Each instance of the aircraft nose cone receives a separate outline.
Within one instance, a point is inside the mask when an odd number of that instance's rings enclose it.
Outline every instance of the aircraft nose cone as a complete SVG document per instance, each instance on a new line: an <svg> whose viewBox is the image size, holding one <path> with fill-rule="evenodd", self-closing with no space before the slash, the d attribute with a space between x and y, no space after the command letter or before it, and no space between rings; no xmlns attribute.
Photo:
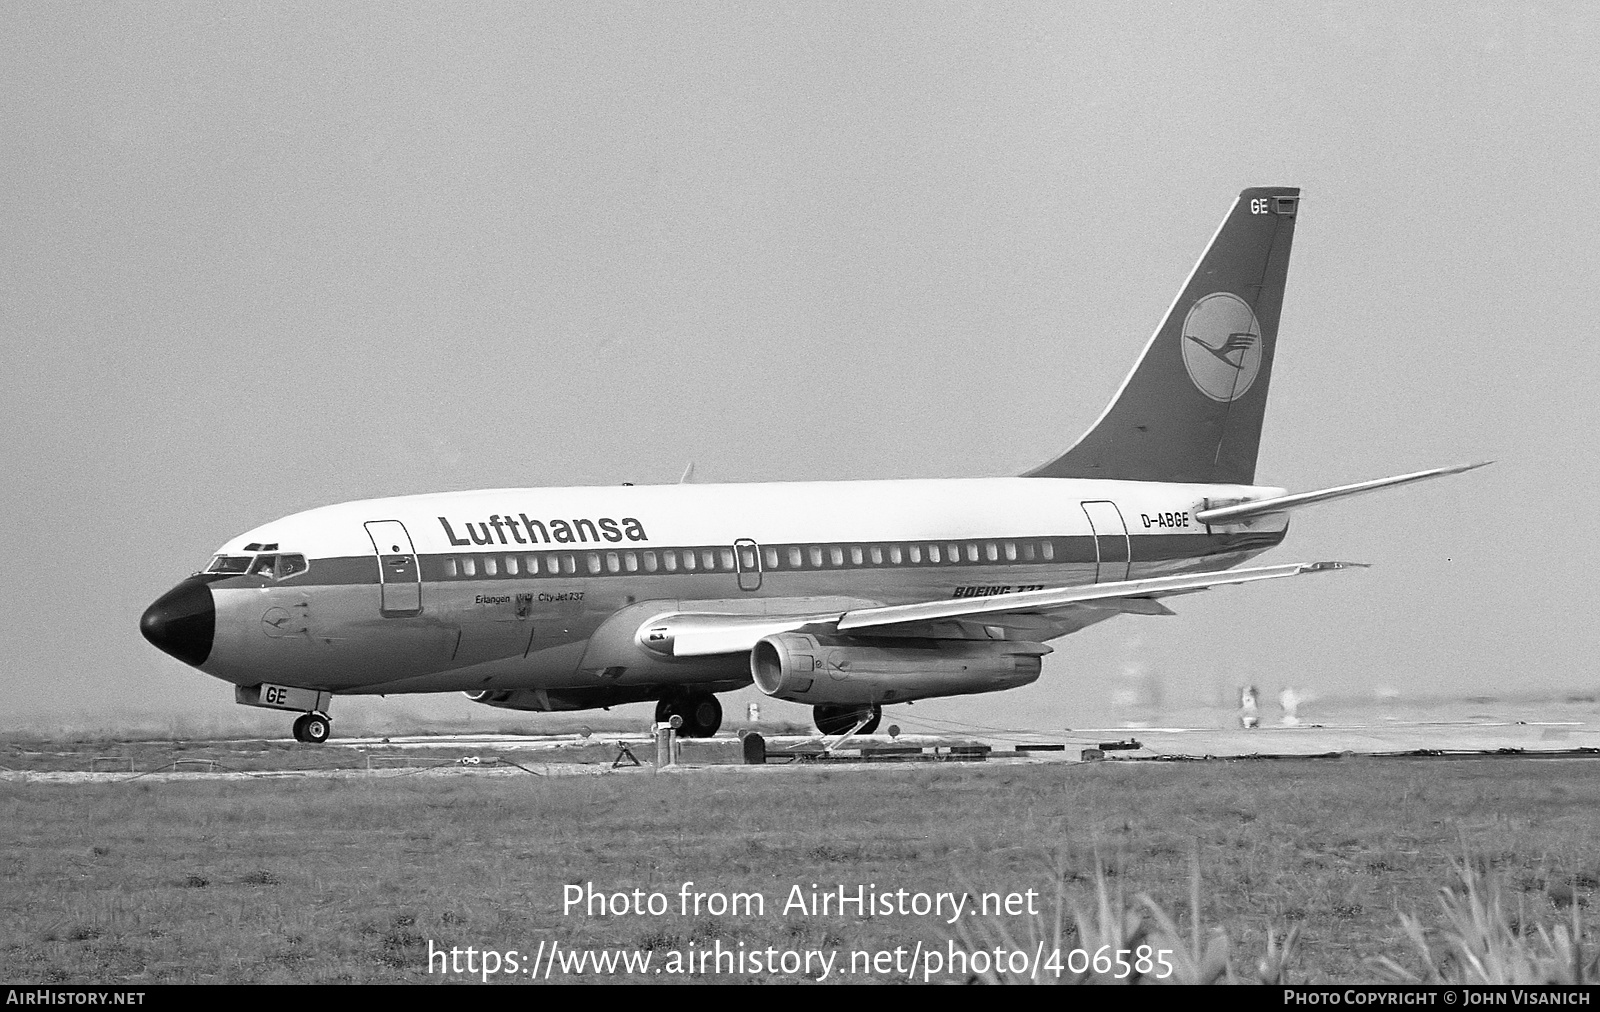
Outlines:
<svg viewBox="0 0 1600 1012"><path fill-rule="evenodd" d="M140 622L140 631L148 641L159 649L186 663L197 667L204 663L212 649L216 614L212 592L204 580L190 579L182 582L158 599L144 612Z"/></svg>

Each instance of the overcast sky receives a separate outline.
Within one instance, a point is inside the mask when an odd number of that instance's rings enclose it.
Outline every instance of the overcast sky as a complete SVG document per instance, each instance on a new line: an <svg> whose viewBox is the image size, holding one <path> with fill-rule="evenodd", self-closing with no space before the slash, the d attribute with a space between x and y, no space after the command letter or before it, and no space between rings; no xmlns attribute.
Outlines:
<svg viewBox="0 0 1600 1012"><path fill-rule="evenodd" d="M673 482L691 459L702 482L1014 475L1062 451L1101 412L1239 189L1256 184L1304 188L1257 480L1302 489L1487 458L1494 468L1298 514L1287 542L1263 561L1361 560L1374 569L1185 597L1175 618L1123 617L1056 643L1040 683L1011 693L919 705L916 713L1055 727L1107 702L1124 669L1141 666L1181 702L1245 680L1317 693L1597 690L1596 579L1597 292L1600 18L1589 4L758 4L0 4L0 339L4 353L0 728L173 715L244 721L228 687L156 651L137 634L138 614L227 538L280 515L347 499L477 487ZM363 704L427 712L433 697ZM439 713L471 706L438 696Z"/></svg>

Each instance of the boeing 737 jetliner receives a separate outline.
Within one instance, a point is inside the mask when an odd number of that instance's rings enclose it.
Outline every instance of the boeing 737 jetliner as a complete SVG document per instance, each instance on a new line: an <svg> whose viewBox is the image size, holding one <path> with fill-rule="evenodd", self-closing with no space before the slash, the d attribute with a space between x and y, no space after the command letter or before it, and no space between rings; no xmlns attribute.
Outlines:
<svg viewBox="0 0 1600 1012"><path fill-rule="evenodd" d="M1468 469L1443 468L1297 494L1255 484L1256 462L1299 199L1298 188L1250 188L1240 194L1109 407L1070 450L1020 477L488 490L397 497L330 505L273 521L224 543L206 567L157 599L142 616L141 633L164 652L234 685L238 703L300 712L293 729L299 741L325 741L333 695L462 691L485 705L535 711L575 710L654 700L659 721L681 715L686 735L710 736L722 723L718 694L754 683L769 696L813 706L816 726L825 733L874 730L883 704L1007 689L1036 681L1049 641L1118 615L1168 615L1167 598L1204 589L1340 569L1337 561L1235 568L1283 540L1294 508Z"/></svg>

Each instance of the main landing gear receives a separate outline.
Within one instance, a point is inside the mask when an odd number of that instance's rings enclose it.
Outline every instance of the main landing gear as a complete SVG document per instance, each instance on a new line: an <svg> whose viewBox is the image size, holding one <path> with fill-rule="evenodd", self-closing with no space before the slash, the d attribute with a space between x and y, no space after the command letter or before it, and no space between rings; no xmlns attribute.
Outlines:
<svg viewBox="0 0 1600 1012"><path fill-rule="evenodd" d="M657 723L669 721L674 714L682 718L683 724L678 733L684 737L705 738L713 736L719 728L722 720L722 707L714 694L703 692L691 692L683 695L659 700L656 707L655 718Z"/></svg>
<svg viewBox="0 0 1600 1012"><path fill-rule="evenodd" d="M331 719L325 715L320 713L307 713L296 719L293 725L293 735L296 741L321 744L327 740L331 732Z"/></svg>
<svg viewBox="0 0 1600 1012"><path fill-rule="evenodd" d="M865 718L866 722L856 734L872 734L877 728L881 718L881 706L874 704L869 706L824 705L814 706L814 722L819 731L826 735L847 733Z"/></svg>

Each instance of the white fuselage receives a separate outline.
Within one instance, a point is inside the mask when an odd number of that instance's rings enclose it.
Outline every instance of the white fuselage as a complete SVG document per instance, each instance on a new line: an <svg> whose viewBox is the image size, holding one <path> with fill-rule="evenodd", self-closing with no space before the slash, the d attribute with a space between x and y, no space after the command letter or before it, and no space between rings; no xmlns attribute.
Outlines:
<svg viewBox="0 0 1600 1012"><path fill-rule="evenodd" d="M216 605L214 640L200 670L242 686L271 682L344 694L687 685L733 687L750 681L744 658L667 658L642 648L633 634L653 617L685 608L730 615L840 610L1231 568L1281 541L1287 523L1209 529L1193 520L1195 511L1222 503L1281 495L1283 490L1250 486L1026 478L969 479L481 490L368 500L319 508L271 522L221 545L217 566L243 568L246 557L302 555L306 567L285 577L214 573L206 578Z"/></svg>

